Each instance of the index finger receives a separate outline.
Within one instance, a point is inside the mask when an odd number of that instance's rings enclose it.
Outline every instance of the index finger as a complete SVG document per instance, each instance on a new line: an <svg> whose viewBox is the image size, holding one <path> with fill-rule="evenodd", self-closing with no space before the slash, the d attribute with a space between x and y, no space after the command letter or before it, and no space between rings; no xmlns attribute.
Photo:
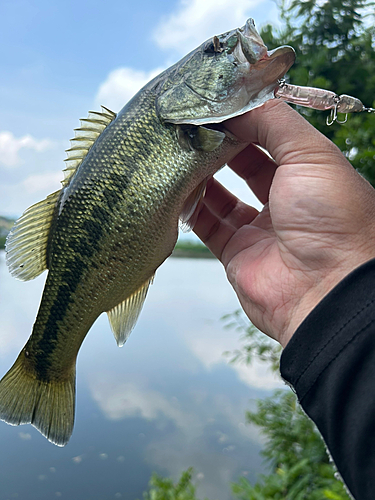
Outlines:
<svg viewBox="0 0 375 500"><path fill-rule="evenodd" d="M228 163L228 166L247 183L250 188L263 205L268 202L269 192L277 166L270 156L268 155L254 144L250 144Z"/></svg>
<svg viewBox="0 0 375 500"><path fill-rule="evenodd" d="M283 101L275 99L267 102L262 106L242 115L225 122L226 128L242 141L258 144L267 150L274 159L277 165L288 164L309 164L321 162L322 155L334 154L342 156L340 150L328 139L311 125L299 114Z"/></svg>

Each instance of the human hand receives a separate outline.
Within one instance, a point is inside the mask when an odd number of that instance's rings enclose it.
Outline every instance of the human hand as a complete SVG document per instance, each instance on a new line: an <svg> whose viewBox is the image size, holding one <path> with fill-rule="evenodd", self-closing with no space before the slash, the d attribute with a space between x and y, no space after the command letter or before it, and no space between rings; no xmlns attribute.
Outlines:
<svg viewBox="0 0 375 500"><path fill-rule="evenodd" d="M375 190L353 168L336 146L285 103L274 100L246 114L225 122L226 128L242 141L252 143L230 162L229 166L244 179L265 206L261 212L241 202L214 179L209 182L203 204L194 231L224 265L229 280L236 292L244 310L255 326L285 346L301 322L334 286L359 265L375 257ZM259 144L271 153L273 160L253 144Z"/></svg>

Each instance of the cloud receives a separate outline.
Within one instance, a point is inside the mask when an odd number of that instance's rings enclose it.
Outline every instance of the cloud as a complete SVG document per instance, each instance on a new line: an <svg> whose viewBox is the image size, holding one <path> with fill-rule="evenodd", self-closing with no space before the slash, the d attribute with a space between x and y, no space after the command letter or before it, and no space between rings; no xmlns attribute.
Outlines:
<svg viewBox="0 0 375 500"><path fill-rule="evenodd" d="M13 167L23 163L19 155L20 150L25 149L30 149L39 152L43 152L51 147L53 143L48 139L37 140L29 134L17 139L10 131L0 132L0 163L7 167Z"/></svg>
<svg viewBox="0 0 375 500"><path fill-rule="evenodd" d="M199 45L205 40L214 35L222 33L240 26L244 25L245 21L251 14L257 6L264 2L264 0L238 0L234 3L233 0L180 0L178 8L176 12L163 19L154 31L153 38L157 45L163 49L171 49L181 54L187 53Z"/></svg>
<svg viewBox="0 0 375 500"><path fill-rule="evenodd" d="M25 440L31 440L32 438L31 434L22 432L19 432L19 435L20 439Z"/></svg>
<svg viewBox="0 0 375 500"><path fill-rule="evenodd" d="M42 174L36 174L28 176L22 183L24 187L28 193L35 193L41 191L45 191L52 192L62 187L60 183L63 177L62 171L55 171Z"/></svg>
<svg viewBox="0 0 375 500"><path fill-rule="evenodd" d="M100 86L97 94L95 100L97 106L103 105L116 112L118 112L127 102L131 98L149 81L163 71L164 68L157 68L150 71L145 71L133 69L129 67L123 67L112 71L104 82Z"/></svg>

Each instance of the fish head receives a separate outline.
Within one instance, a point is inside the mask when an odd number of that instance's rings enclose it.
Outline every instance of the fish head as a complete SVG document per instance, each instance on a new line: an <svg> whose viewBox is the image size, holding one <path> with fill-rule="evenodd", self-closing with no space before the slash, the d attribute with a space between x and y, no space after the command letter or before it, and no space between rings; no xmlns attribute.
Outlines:
<svg viewBox="0 0 375 500"><path fill-rule="evenodd" d="M256 28L253 20L249 19L244 26L211 38L186 56L163 74L158 83L158 96L156 100L156 107L159 117L169 123L201 125L212 123L219 123L227 119L244 113L261 105L268 100L274 97L274 93L279 81L293 64L295 59L294 49L289 46L284 46L268 51Z"/></svg>

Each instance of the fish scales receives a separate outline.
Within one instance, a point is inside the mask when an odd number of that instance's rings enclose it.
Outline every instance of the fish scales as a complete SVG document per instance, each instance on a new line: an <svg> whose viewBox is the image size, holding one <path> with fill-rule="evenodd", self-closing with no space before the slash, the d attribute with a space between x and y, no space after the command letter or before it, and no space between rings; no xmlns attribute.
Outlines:
<svg viewBox="0 0 375 500"><path fill-rule="evenodd" d="M30 422L51 441L58 445L66 444L73 430L75 397L75 364L78 351L89 329L100 314L106 311L119 346L125 342L135 324L156 270L171 253L177 239L179 217L188 225L192 226L207 179L246 146L226 131L221 122L255 107L272 97L278 81L295 59L293 49L284 46L269 53L255 29L253 21L249 20L245 26L211 39L146 85L117 115L104 108L101 114L91 112L78 130L68 153L67 174L62 189L27 210L15 225L7 240L7 263L13 275L23 280L32 279L48 268L48 274L40 306L31 336L12 367L0 382L0 418L14 425Z"/></svg>
<svg viewBox="0 0 375 500"><path fill-rule="evenodd" d="M64 377L70 367L89 328L99 314L111 309L141 286L172 251L177 237L177 221L182 208L181 195L182 185L187 193L218 168L216 162L233 144L235 140L227 139L218 151L203 154L196 151L185 151L178 145L174 125L161 127L153 105L156 96L151 92L132 101L102 135L88 155L63 195L62 205L57 208L61 212L53 230L48 253L50 268L42 301L32 336L26 346L30 362L38 377L47 381L52 378ZM68 364L65 348L70 343ZM70 333L74 327L74 340Z"/></svg>

